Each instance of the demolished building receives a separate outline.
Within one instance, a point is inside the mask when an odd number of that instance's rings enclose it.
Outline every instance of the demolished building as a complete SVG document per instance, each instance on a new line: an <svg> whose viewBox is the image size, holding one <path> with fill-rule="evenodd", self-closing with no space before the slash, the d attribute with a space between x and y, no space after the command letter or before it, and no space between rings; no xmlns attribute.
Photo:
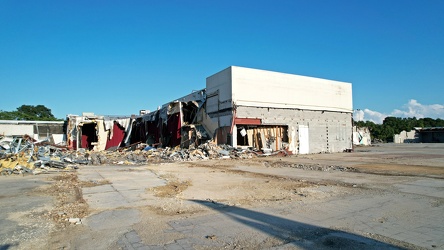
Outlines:
<svg viewBox="0 0 444 250"><path fill-rule="evenodd" d="M258 150L269 151L285 150L288 152L301 154L327 152L341 152L352 149L353 140L352 129L352 87L350 83L255 69L234 66L230 66L206 79L206 88L165 104L157 110L137 117L132 121L130 143L142 142L153 146L172 147L178 146L185 147L192 147L210 139L219 144L226 144L236 147L254 148Z"/></svg>
<svg viewBox="0 0 444 250"><path fill-rule="evenodd" d="M74 115L67 115L67 127L66 131L67 135L67 145L69 149L77 150L81 148L96 151L106 150L112 148L117 148L129 140L129 130L131 127L131 117L127 116L106 116L96 115L93 113L83 113L82 116Z"/></svg>

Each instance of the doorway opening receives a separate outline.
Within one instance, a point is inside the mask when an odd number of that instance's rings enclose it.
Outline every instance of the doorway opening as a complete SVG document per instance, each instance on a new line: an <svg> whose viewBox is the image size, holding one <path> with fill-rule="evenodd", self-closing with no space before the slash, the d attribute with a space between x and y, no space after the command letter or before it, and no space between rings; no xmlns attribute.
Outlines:
<svg viewBox="0 0 444 250"><path fill-rule="evenodd" d="M82 148L86 148L87 149L92 150L97 143L98 142L98 138L96 130L96 123L86 123L88 124L83 124L81 128L81 143L80 147Z"/></svg>

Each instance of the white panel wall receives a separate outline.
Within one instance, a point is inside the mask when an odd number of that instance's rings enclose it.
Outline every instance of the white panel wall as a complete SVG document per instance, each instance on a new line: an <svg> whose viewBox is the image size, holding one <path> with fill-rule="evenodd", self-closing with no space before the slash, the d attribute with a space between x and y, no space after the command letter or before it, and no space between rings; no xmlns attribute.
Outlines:
<svg viewBox="0 0 444 250"><path fill-rule="evenodd" d="M28 135L33 136L34 134L34 125L24 125L4 124L0 124L0 135L10 136L13 135L19 136L27 134Z"/></svg>
<svg viewBox="0 0 444 250"><path fill-rule="evenodd" d="M223 109L231 107L232 99L231 71L231 67L226 69L211 76L206 79L206 84L207 96L211 98L214 93L218 92L218 102L219 110L223 110ZM207 112L211 112L211 111L215 110L215 107L209 107L207 102ZM211 105L215 105L215 102L212 102Z"/></svg>
<svg viewBox="0 0 444 250"><path fill-rule="evenodd" d="M276 72L254 69L231 66L233 101L237 105L283 108L292 108L314 110L323 110L347 112L352 112L352 87L350 83L322 79Z"/></svg>

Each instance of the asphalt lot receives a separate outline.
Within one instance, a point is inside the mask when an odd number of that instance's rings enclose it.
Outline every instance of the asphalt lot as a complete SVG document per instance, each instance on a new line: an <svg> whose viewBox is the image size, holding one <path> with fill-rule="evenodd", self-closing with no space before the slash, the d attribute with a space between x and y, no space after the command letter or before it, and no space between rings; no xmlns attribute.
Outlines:
<svg viewBox="0 0 444 250"><path fill-rule="evenodd" d="M382 144L374 147L359 147L352 153L303 155L279 158L268 157L245 160L219 160L135 166L82 166L76 173L69 173L79 179L69 178L69 187L80 187L82 197L72 198L73 194L54 187L64 178L54 178L68 173L54 173L48 175L0 177L0 220L1 224L0 249L111 249L444 249L444 144ZM89 210L80 212L82 224L73 224L53 219L47 214L54 214L69 217L76 214L75 202L86 202ZM67 207L75 209L68 211L66 204L71 203L75 204Z"/></svg>

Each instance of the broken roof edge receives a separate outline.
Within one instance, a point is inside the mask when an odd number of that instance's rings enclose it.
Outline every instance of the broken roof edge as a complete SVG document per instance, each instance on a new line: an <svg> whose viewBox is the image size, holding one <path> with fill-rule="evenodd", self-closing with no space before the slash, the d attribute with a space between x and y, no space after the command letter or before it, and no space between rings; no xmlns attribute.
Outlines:
<svg viewBox="0 0 444 250"><path fill-rule="evenodd" d="M155 110L145 114L135 116L135 118L147 118L152 117L157 114L160 110L168 108L168 107L171 103L184 102L186 103L192 101L199 101L202 103L205 101L206 97L206 88L205 88L198 90L194 90L189 94L176 99L166 103L161 106L158 106L158 109Z"/></svg>
<svg viewBox="0 0 444 250"><path fill-rule="evenodd" d="M91 119L99 119L110 120L123 119L127 119L132 117L132 115L96 115L93 113L92 113L85 114L79 115L69 114L65 116L68 118L81 117L85 117Z"/></svg>
<svg viewBox="0 0 444 250"><path fill-rule="evenodd" d="M173 101L171 101L162 105L162 107L169 105L171 103L177 102L181 102L200 101L204 101L206 96L206 88L204 88L200 90L194 90L189 94L176 99Z"/></svg>

